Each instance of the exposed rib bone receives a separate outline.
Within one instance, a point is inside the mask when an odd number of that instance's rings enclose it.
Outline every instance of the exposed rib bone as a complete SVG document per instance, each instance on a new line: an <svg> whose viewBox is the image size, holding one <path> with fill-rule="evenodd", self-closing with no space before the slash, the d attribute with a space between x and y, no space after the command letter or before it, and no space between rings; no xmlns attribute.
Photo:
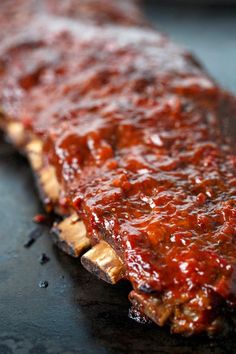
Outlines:
<svg viewBox="0 0 236 354"><path fill-rule="evenodd" d="M59 184L56 176L55 169L53 166L49 166L42 168L39 172L39 179L42 190L48 200L54 204L58 202L60 189L60 185Z"/></svg>
<svg viewBox="0 0 236 354"><path fill-rule="evenodd" d="M26 150L28 158L34 170L37 171L41 168L42 168L42 143L40 140L34 139L36 140L32 140L26 147Z"/></svg>
<svg viewBox="0 0 236 354"><path fill-rule="evenodd" d="M32 167L38 178L39 184L40 189L45 202L47 211L51 212L52 208L60 215L65 215L65 211L58 202L59 200L60 189L61 189L55 173L55 168L52 166L43 167L43 157L42 153L43 147L43 143L38 139L34 139L26 145L25 149L28 158Z"/></svg>
<svg viewBox="0 0 236 354"><path fill-rule="evenodd" d="M25 137L25 133L23 124L18 122L8 122L6 126L6 130L8 137L16 146L20 146L24 143Z"/></svg>
<svg viewBox="0 0 236 354"><path fill-rule="evenodd" d="M118 282L123 276L124 270L123 264L121 260L113 249L106 241L101 241L85 254L82 256L81 261L82 265L90 272L94 274L101 279L109 283L114 284Z"/></svg>
<svg viewBox="0 0 236 354"><path fill-rule="evenodd" d="M26 135L25 130L23 124L16 122L10 122L5 125L5 129L9 138L14 144L17 147L23 148L25 151L33 169L36 173L39 181L40 188L44 197L47 211L51 211L51 207L49 207L49 203L57 204L59 198L60 186L57 179L54 166L43 167L42 154L42 148L43 144L39 139L35 139L30 142L25 146L26 140Z"/></svg>
<svg viewBox="0 0 236 354"><path fill-rule="evenodd" d="M85 268L99 277L109 283L114 284L122 278L123 274L123 263L112 248L106 242L102 241L83 256L81 261ZM90 240L87 236L85 225L82 221L79 221L77 215L75 214L67 218L57 225L53 227L53 232L57 245L64 251L72 256L77 257L85 250L90 247ZM42 191L45 197L54 204L58 203L60 188L53 166L42 167L42 142L36 139L27 144L25 149L28 157L33 169L37 173ZM9 137L17 146L22 145L25 139L24 134L23 125L15 122L8 124L7 128Z"/></svg>
<svg viewBox="0 0 236 354"><path fill-rule="evenodd" d="M59 224L55 224L52 230L54 237L55 241L59 248L60 248L68 254L73 256L78 257L82 252L90 247L90 240L87 236L86 228L83 222L78 220L78 215L74 214L65 219L61 222Z"/></svg>
<svg viewBox="0 0 236 354"><path fill-rule="evenodd" d="M131 291L130 295L129 293L129 298L131 302L134 306L139 308L143 313L160 326L163 326L167 321L173 312L173 306L167 304L163 304L162 300L157 297L149 295L137 293L136 291Z"/></svg>

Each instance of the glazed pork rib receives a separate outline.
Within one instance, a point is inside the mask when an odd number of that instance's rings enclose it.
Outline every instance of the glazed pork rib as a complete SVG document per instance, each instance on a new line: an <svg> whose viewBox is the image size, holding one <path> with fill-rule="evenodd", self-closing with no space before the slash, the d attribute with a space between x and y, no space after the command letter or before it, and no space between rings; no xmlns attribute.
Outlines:
<svg viewBox="0 0 236 354"><path fill-rule="evenodd" d="M177 47L164 36L151 29L138 27L136 23L125 26L106 24L102 26L93 21L57 17L48 13L35 16L31 22L1 42L0 51L0 85L1 125L7 136L28 156L37 178L46 208L66 217L62 222L53 226L55 240L65 251L75 256L92 247L81 259L86 268L112 284L121 279L128 279L133 287L130 299L135 308L161 326L168 323L173 332L188 335L206 332L215 333L234 317L236 300L235 275L236 251L235 237L236 233L236 158L230 145L222 135L221 122L236 114L236 100L220 89L204 71L190 54Z"/></svg>
<svg viewBox="0 0 236 354"><path fill-rule="evenodd" d="M110 23L113 24L120 24L124 26L137 25L142 26L147 24L138 6L136 0L120 0L118 1L110 0L33 0L2 0L0 3L0 17L1 25L0 40L11 33L16 33L18 28L22 28L27 22L31 20L33 16L40 14L49 14L72 18L76 20L82 20L88 23L101 25Z"/></svg>

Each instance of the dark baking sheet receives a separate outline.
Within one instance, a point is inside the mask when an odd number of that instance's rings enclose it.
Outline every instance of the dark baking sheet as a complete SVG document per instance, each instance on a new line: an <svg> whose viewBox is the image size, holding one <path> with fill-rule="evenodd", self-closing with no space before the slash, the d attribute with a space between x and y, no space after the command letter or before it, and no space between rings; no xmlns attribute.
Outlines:
<svg viewBox="0 0 236 354"><path fill-rule="evenodd" d="M81 353L128 353L139 354L144 353L179 354L232 353L236 351L233 334L224 340L220 338L213 339L201 338L186 339L170 335L167 329L161 329L154 326L146 326L135 323L127 317L129 306L127 295L130 289L128 284L122 283L116 286L111 286L96 279L82 268L79 261L66 256L54 247L47 228L43 232L42 236L29 249L23 248L30 230L35 228L32 219L34 215L42 210L39 202L30 170L25 160L0 138L0 287L0 354L14 353L19 354L29 353L33 354L58 353L64 354ZM171 34L174 39L193 50L202 60L214 77L226 87L236 92L236 74L235 70L236 54L236 11L224 9L218 10L196 9L163 6L147 3L146 10L152 20L164 31ZM47 264L41 266L39 259L42 253L46 253L51 258ZM38 283L47 279L49 283L48 289L40 288ZM231 125L236 137L236 129Z"/></svg>

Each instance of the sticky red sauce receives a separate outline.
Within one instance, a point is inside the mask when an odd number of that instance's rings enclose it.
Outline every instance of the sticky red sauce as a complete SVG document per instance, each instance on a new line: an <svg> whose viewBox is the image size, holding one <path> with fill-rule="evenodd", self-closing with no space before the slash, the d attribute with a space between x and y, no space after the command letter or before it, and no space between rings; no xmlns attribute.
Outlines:
<svg viewBox="0 0 236 354"><path fill-rule="evenodd" d="M36 214L33 219L33 221L36 223L40 223L38 224L43 223L46 221L46 215L40 214Z"/></svg>
<svg viewBox="0 0 236 354"><path fill-rule="evenodd" d="M27 121L27 128L42 136L45 142L44 151L46 161L56 167L58 177L63 187L62 200L75 208L85 223L90 237L95 241L106 239L112 244L125 261L126 275L136 290L164 297L167 303L173 305L187 303L201 311L203 298L211 299L212 292L233 308L236 300L235 274L236 254L236 158L230 146L223 138L221 122L236 114L236 102L217 87L188 54L177 48L165 38L150 30L124 29L112 27L99 31L95 26L85 31L83 25L52 22L46 32L39 26L41 32L40 45L29 49L27 57L19 49L15 57L15 65L11 66L16 78L32 65L34 74L38 72L37 81L25 80L20 101L12 89L5 100L5 107L13 116L15 111L21 119ZM193 328L199 324L209 324L210 319L199 315L198 319L188 319ZM13 104L8 108L9 99Z"/></svg>

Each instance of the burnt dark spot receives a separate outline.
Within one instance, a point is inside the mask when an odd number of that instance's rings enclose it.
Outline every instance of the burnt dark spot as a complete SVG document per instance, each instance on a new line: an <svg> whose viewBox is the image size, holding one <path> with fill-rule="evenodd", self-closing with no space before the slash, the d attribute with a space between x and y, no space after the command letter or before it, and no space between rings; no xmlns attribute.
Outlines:
<svg viewBox="0 0 236 354"><path fill-rule="evenodd" d="M155 293L156 292L153 288L152 289L150 285L146 284L142 284L138 287L139 291L140 291L144 293L151 294Z"/></svg>
<svg viewBox="0 0 236 354"><path fill-rule="evenodd" d="M29 235L28 236L28 240L24 245L25 248L28 248L32 246L37 239L41 236L43 232L43 228L38 226L37 227L30 231Z"/></svg>
<svg viewBox="0 0 236 354"><path fill-rule="evenodd" d="M150 324L153 322L144 314L136 307L135 306L131 306L128 313L128 317L131 319L132 319L141 324Z"/></svg>
<svg viewBox="0 0 236 354"><path fill-rule="evenodd" d="M41 253L43 254L41 255L39 260L41 265L43 265L50 261L50 259L45 253Z"/></svg>
<svg viewBox="0 0 236 354"><path fill-rule="evenodd" d="M40 288L47 288L49 284L48 281L40 281L38 285L39 285Z"/></svg>

